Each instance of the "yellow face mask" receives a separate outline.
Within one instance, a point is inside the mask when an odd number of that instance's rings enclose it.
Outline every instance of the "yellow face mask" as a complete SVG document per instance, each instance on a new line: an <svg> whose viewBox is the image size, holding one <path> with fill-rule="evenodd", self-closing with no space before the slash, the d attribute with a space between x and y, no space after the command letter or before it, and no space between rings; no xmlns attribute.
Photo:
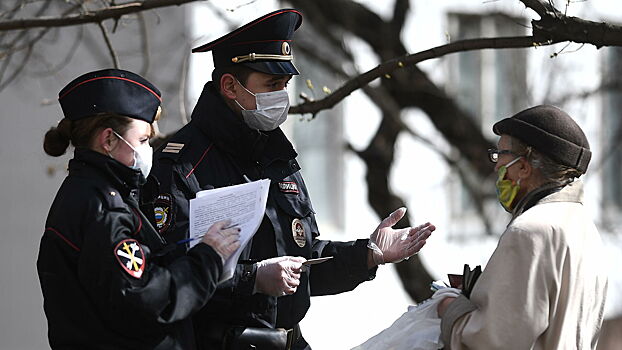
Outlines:
<svg viewBox="0 0 622 350"><path fill-rule="evenodd" d="M521 158L520 156L505 165L500 167L498 171L498 178L496 182L496 191L498 199L503 208L508 212L512 212L512 205L517 194L520 188L520 179L515 183L510 180L504 179L508 168L519 160Z"/></svg>

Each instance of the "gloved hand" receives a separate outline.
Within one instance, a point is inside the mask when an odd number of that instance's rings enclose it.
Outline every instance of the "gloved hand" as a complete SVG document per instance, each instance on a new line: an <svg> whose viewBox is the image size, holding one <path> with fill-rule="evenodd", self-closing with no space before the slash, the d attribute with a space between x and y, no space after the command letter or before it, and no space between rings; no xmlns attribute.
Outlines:
<svg viewBox="0 0 622 350"><path fill-rule="evenodd" d="M299 281L302 270L302 265L307 259L300 257L282 256L261 261L257 263L257 269L255 283L255 291L272 296L278 297L295 293L300 281Z"/></svg>
<svg viewBox="0 0 622 350"><path fill-rule="evenodd" d="M228 220L224 220L215 223L209 228L207 233L202 237L201 242L205 243L212 247L221 257L224 262L234 252L240 247L240 243L239 238L240 228L236 227L229 227L232 221Z"/></svg>
<svg viewBox="0 0 622 350"><path fill-rule="evenodd" d="M392 213L382 221L370 237L368 248L372 250L372 256L375 264L378 265L390 262L393 263L399 262L417 253L425 244L427 239L435 229L435 226L428 222L414 228L395 229L391 228L406 214L406 208L402 207Z"/></svg>

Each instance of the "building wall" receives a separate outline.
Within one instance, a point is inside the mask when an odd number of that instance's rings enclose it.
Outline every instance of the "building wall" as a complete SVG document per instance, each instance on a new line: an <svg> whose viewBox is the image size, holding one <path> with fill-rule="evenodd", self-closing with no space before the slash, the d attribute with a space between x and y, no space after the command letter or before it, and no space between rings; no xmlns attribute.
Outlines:
<svg viewBox="0 0 622 350"><path fill-rule="evenodd" d="M60 158L46 156L42 148L43 134L63 117L56 99L59 90L77 76L88 71L112 67L111 61L101 39L101 34L96 24L53 31L34 47L34 53L28 65L16 80L0 93L0 188L0 286L0 350L27 350L47 348L47 326L42 307L42 298L36 271L36 259L47 213L55 193L66 174L67 162L73 152ZM140 58L141 47L138 22L135 16L120 21L117 31L110 34L113 45L118 51L122 68L142 73L163 91L166 118L162 123L166 128L168 118L173 121L179 119L178 94L182 63L188 53L184 11L180 8L171 8L144 13L150 58L147 66ZM68 60L68 52L81 30L83 39L74 55ZM17 56L7 74L18 68L21 58ZM49 68L61 65L61 69L50 73ZM110 30L112 22L107 20L106 25Z"/></svg>
<svg viewBox="0 0 622 350"><path fill-rule="evenodd" d="M41 146L44 132L62 118L56 99L57 93L67 82L86 71L108 67L111 63L96 25L86 25L83 40L73 57L66 54L79 32L76 28L64 30L57 41L37 44L33 61L12 85L0 93L0 220L3 224L0 234L0 349L47 349L46 327L35 263L46 214L54 195L64 176L69 155L53 159L44 154ZM186 86L184 78L185 62L191 45L205 43L226 32L226 25L203 17L193 6L145 12L149 42L150 61L147 65L140 58L139 28L135 16L122 20L116 33L111 34L114 46L119 49L122 67L139 72L147 68L145 76L164 91L165 117L159 125L164 132L173 131L182 124L181 115L190 112L202 86L209 79L210 54L199 54L192 65L191 79ZM451 194L447 190L446 181L451 174L441 159L424 145L406 137L400 138L391 185L408 202L410 219L417 223L432 220L439 228L420 256L437 279L449 272L459 272L463 263L483 265L494 248L497 237L451 237ZM311 308L303 324L303 332L316 350L343 349L357 345L389 325L403 312L410 301L391 266L382 266L375 281L366 283L352 292L337 296L313 298ZM558 46L551 48L528 49L528 84L533 104L545 100L548 85L541 82L553 76L552 99L569 92L592 88L598 85L600 52L590 47L552 59L548 56L562 48ZM416 0L403 36L410 51L415 52L446 43L448 27L446 16L448 12L479 13L485 11L505 11L510 15L532 17L519 2L467 2L456 0L437 2ZM323 238L341 240L367 237L379 221L367 204L362 163L354 155L345 153L343 165L343 230L321 227ZM356 148L365 147L379 120L379 111L359 92L354 92L343 104L345 139ZM563 105L588 132L597 160L600 156L600 107L597 97ZM603 7L603 0L571 4L571 14L595 19L617 20L609 14L620 13L619 8ZM423 134L436 139L440 136L420 111L405 111L405 120ZM587 175L589 203L598 222L601 190L599 174ZM442 59L425 62L420 65L440 84L445 84L448 75ZM246 8L245 20L250 20L273 9L273 2L256 2ZM330 200L308 183L318 213L327 209L321 204ZM360 71L372 68L379 62L360 48ZM334 173L313 172L313 182L331 181ZM185 28L191 18L206 25L200 32ZM617 334L618 323L605 327L604 334ZM310 150L311 156L304 167L312 169L316 150ZM381 7L382 2L367 0L361 2L373 7ZM52 74L45 74L49 69L62 63L68 63ZM217 7L227 8L226 2L213 1ZM620 311L611 305L609 313L613 315ZM618 268L619 260L612 260L612 267ZM616 250L608 250L607 255L615 256ZM616 295L610 292L609 299L616 301ZM417 163L412 162L413 154L417 154ZM189 99L178 99L188 93ZM289 123L298 123L296 116Z"/></svg>

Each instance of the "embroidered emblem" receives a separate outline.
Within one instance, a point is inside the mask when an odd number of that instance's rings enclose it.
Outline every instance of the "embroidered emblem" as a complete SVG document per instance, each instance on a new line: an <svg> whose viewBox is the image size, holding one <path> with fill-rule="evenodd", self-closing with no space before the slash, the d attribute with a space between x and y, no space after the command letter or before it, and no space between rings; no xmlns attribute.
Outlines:
<svg viewBox="0 0 622 350"><path fill-rule="evenodd" d="M281 48L283 56L284 55L290 55L291 51L291 50L290 46L288 42L284 41Z"/></svg>
<svg viewBox="0 0 622 350"><path fill-rule="evenodd" d="M158 196L154 203L154 212L156 225L159 232L162 233L167 230L170 225L172 218L172 195L164 193Z"/></svg>
<svg viewBox="0 0 622 350"><path fill-rule="evenodd" d="M297 245L302 248L306 245L305 231L301 220L297 218L295 218L292 222L292 231L293 237Z"/></svg>
<svg viewBox="0 0 622 350"><path fill-rule="evenodd" d="M279 188L281 192L288 193L293 193L297 194L300 192L296 183L291 181L289 182L282 182L278 183Z"/></svg>
<svg viewBox="0 0 622 350"><path fill-rule="evenodd" d="M168 142L165 147L162 151L164 153L179 153L184 146L184 144L182 143L180 143Z"/></svg>
<svg viewBox="0 0 622 350"><path fill-rule="evenodd" d="M133 239L125 239L118 244L114 249L114 253L119 263L126 272L131 276L137 279L141 277L144 271L146 264L144 253L139 243Z"/></svg>

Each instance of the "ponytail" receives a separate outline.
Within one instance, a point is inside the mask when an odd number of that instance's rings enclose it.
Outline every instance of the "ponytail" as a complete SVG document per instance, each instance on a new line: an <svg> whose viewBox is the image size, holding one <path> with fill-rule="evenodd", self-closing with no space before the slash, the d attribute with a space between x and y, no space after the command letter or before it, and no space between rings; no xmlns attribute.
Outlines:
<svg viewBox="0 0 622 350"><path fill-rule="evenodd" d="M70 143L71 139L71 135L72 121L66 118L63 118L56 127L53 127L45 134L43 146L44 150L47 154L51 156L56 157L63 155L66 151Z"/></svg>
<svg viewBox="0 0 622 350"><path fill-rule="evenodd" d="M109 113L102 113L91 116L75 121L65 118L60 121L57 127L53 127L45 134L43 146L44 150L48 155L56 157L63 155L70 144L77 148L92 148L92 143L98 132L106 128L111 128L119 133L123 135L128 129L133 119L128 117Z"/></svg>

